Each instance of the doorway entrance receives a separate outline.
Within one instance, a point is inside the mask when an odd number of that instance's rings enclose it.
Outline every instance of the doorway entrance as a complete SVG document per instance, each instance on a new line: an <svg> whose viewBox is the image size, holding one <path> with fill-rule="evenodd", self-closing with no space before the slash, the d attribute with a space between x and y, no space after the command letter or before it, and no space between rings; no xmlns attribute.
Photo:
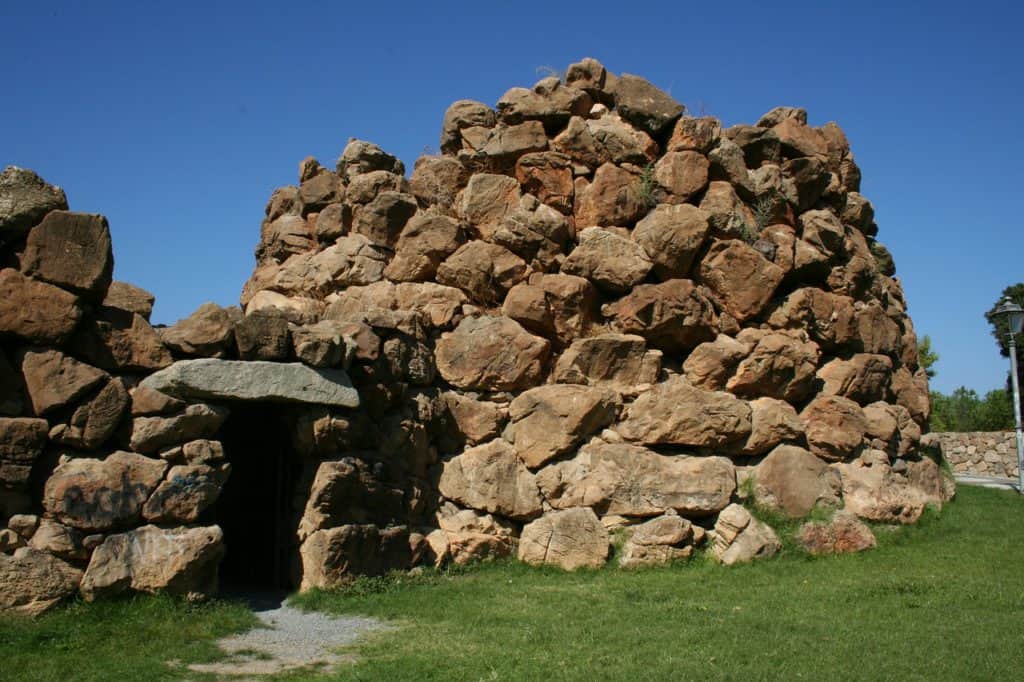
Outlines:
<svg viewBox="0 0 1024 682"><path fill-rule="evenodd" d="M224 591L269 591L294 590L297 586L294 576L298 555L296 532L298 520L294 505L299 462L291 450L287 410L280 405L235 403L219 435L232 470L214 509L215 522L223 529L226 554L220 568L220 584Z"/></svg>

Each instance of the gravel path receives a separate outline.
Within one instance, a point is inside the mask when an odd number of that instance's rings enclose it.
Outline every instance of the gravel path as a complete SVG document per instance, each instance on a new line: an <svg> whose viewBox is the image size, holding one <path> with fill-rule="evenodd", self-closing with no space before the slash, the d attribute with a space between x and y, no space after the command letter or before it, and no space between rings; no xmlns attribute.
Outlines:
<svg viewBox="0 0 1024 682"><path fill-rule="evenodd" d="M220 640L218 644L230 655L226 660L215 663L189 665L191 671L227 676L256 676L274 674L287 670L312 665L329 667L352 659L351 654L338 653L336 649L353 643L365 633L389 628L378 620L361 617L332 617L321 613L301 611L281 603L274 606L261 605L255 608L256 615L265 626Z"/></svg>

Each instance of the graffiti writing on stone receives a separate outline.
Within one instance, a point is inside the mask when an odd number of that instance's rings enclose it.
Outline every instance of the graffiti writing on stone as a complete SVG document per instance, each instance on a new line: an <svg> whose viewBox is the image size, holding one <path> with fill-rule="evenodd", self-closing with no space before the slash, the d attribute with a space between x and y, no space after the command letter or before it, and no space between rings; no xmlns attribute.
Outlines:
<svg viewBox="0 0 1024 682"><path fill-rule="evenodd" d="M150 487L143 483L130 481L129 472L125 471L120 474L120 487L83 488L77 485L68 487L63 494L62 509L64 515L92 528L101 529L108 528L120 522L130 521L137 516L150 491Z"/></svg>

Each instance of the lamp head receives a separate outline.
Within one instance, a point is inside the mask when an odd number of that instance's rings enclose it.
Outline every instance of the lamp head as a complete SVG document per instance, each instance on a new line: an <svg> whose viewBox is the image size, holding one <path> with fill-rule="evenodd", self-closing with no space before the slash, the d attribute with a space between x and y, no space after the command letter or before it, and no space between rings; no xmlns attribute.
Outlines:
<svg viewBox="0 0 1024 682"><path fill-rule="evenodd" d="M1014 335L1021 334L1024 323L1024 308L1012 301L1009 297L1005 297L993 314L997 318L1006 320L1010 333Z"/></svg>

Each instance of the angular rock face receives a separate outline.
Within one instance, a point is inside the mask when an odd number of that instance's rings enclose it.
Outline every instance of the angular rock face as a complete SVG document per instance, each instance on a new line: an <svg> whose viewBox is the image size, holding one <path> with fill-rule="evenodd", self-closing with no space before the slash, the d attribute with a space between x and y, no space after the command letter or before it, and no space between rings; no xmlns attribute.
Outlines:
<svg viewBox="0 0 1024 682"><path fill-rule="evenodd" d="M860 172L839 126L812 127L800 108L774 108L752 127L683 115L683 107L639 76L615 76L589 58L529 88L511 88L496 105L459 101L444 114L440 153L419 158L408 181L401 161L370 142L350 140L333 169L310 157L300 162L295 185L274 190L264 210L254 271L241 292L242 310L208 304L170 328L149 325L153 296L110 278L112 258L105 218L68 212L63 192L20 168L0 173L0 525L0 553L32 551L30 575L49 560L96 561L83 588L93 598L129 589L206 592L222 549L212 529L188 528L206 521L214 504L235 504L219 492L245 455L219 439L234 402L258 403L298 458L291 524L306 587L338 585L359 574L512 555L571 568L606 562L609 529L624 529L623 565L647 565L687 557L713 524L714 553L728 563L771 554L779 546L771 530L731 504L743 497L797 516L817 505L840 506L873 521L910 521L951 496L950 482L917 450L930 413L927 378L916 357L917 339L891 256L878 241L873 207L859 192ZM810 546L836 552L846 532L835 525L807 529ZM194 558L168 561L163 548L183 543ZM25 585L1 572L0 596ZM55 594L75 589L58 579Z"/></svg>
<svg viewBox="0 0 1024 682"><path fill-rule="evenodd" d="M623 444L590 444L582 448L574 459L547 466L539 471L536 479L546 500L555 508L583 506L592 507L603 515L654 516L673 510L682 515L702 516L719 511L727 505L736 487L734 468L729 460L719 457L664 456L638 446Z"/></svg>
<svg viewBox="0 0 1024 682"><path fill-rule="evenodd" d="M108 536L94 551L81 582L81 594L88 601L110 597L129 591L150 593L163 592L195 599L213 595L217 588L217 567L224 554L223 533L218 526L165 529L147 525L132 531Z"/></svg>
<svg viewBox="0 0 1024 682"><path fill-rule="evenodd" d="M0 584L4 589L0 591L0 613L11 612L28 616L36 616L55 606L61 601L75 594L83 575L81 570L49 553L29 548L20 548L11 557L0 552Z"/></svg>
<svg viewBox="0 0 1024 682"><path fill-rule="evenodd" d="M550 513L526 525L520 539L518 556L521 561L532 564L551 564L570 571L582 568L598 568L605 564L609 549L609 540L607 532L591 508L579 507Z"/></svg>
<svg viewBox="0 0 1024 682"><path fill-rule="evenodd" d="M876 539L870 528L858 519L854 513L840 510L829 523L820 523L810 522L803 525L798 532L797 539L801 546L812 555L851 553L863 551L875 547L877 543Z"/></svg>

